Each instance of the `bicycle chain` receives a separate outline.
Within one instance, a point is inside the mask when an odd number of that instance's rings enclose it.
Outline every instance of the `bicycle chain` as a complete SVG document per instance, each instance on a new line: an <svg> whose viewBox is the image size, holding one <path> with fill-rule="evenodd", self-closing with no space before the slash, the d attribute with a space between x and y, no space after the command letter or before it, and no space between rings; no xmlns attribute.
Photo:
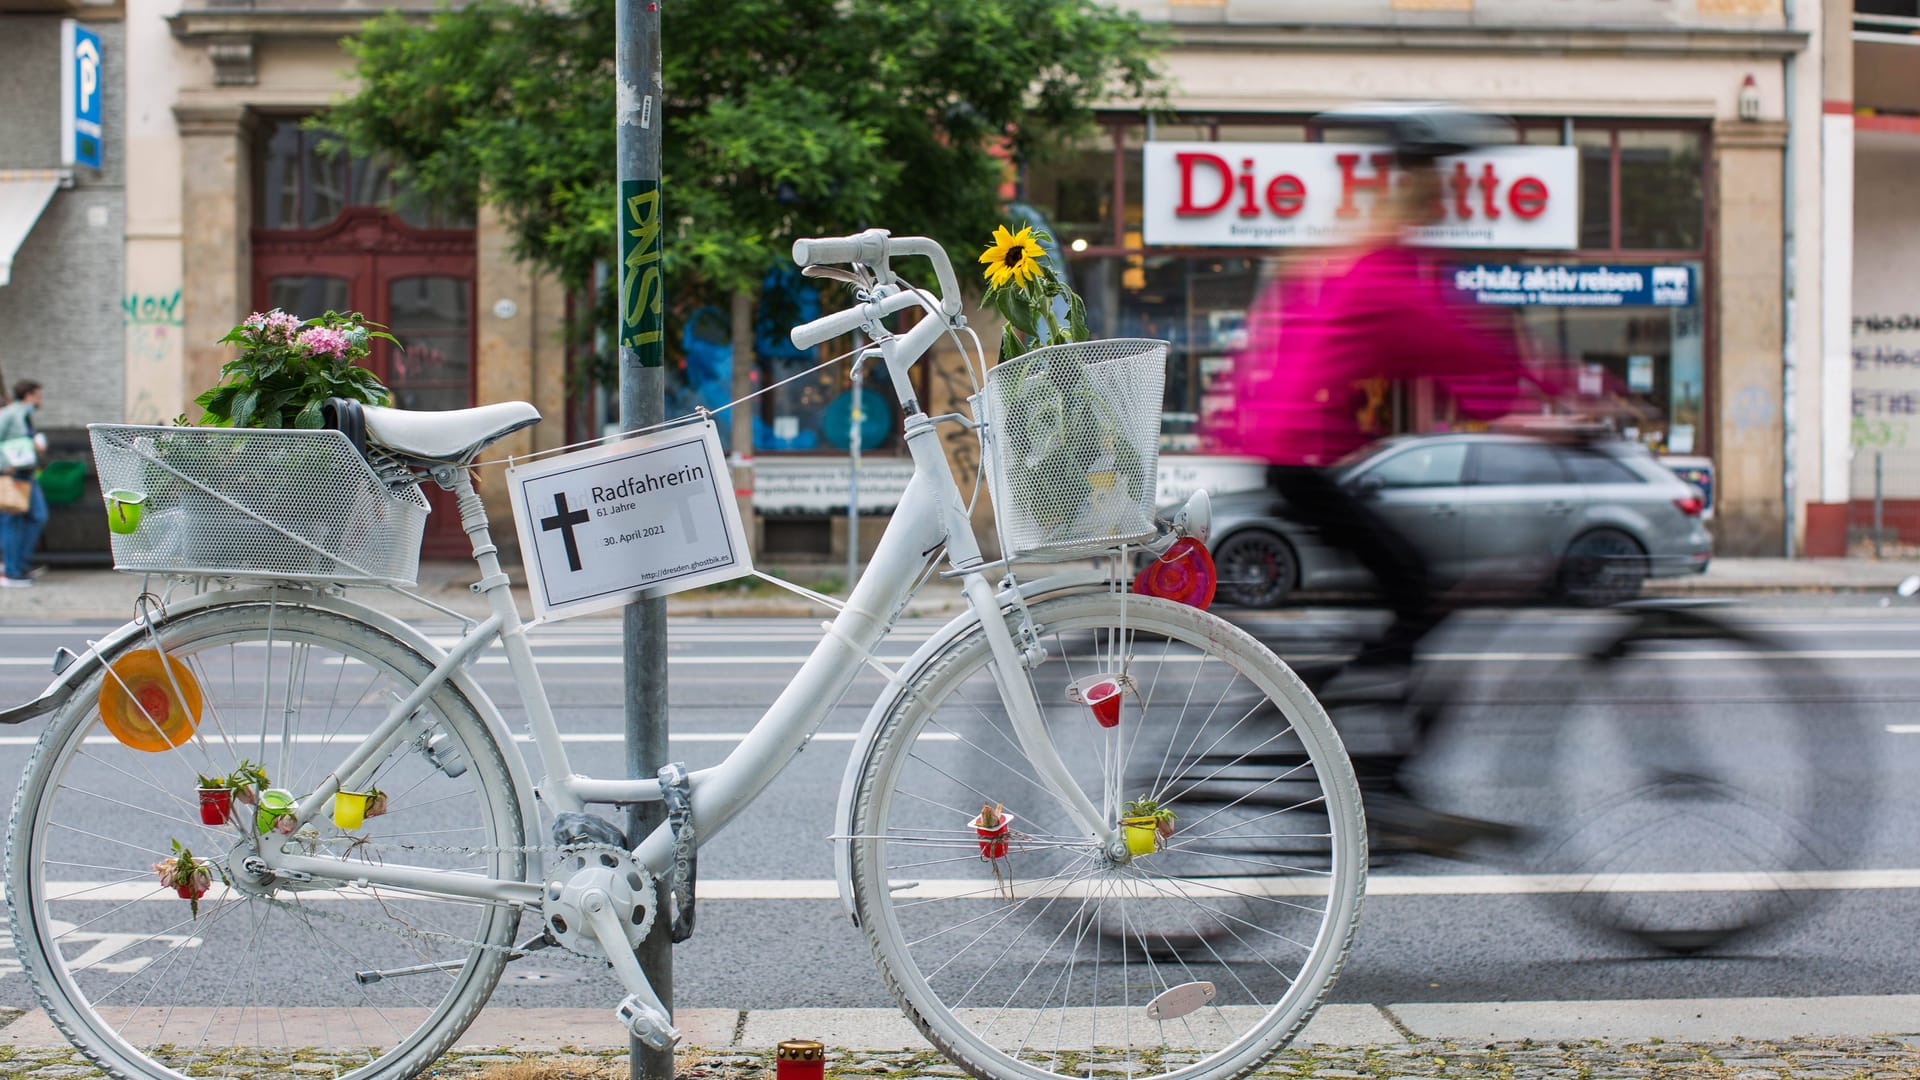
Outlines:
<svg viewBox="0 0 1920 1080"><path fill-rule="evenodd" d="M398 925L391 919L385 921L354 917L315 906L295 904L275 896L259 895L250 897L289 912L290 916L306 920L315 917L342 925L372 928L407 940L450 943L462 947L505 954L508 960L524 958L532 952L520 945L496 945L443 932ZM377 855L381 850L452 854L468 856L497 854L570 855L592 851L609 851L622 858L631 858L631 852L613 845L595 844L458 847L409 843L379 844L363 840L352 843L350 851L369 851ZM603 968L611 967L606 957L583 953L567 948L548 935L547 944L538 951L549 952L568 961ZM655 883L654 904L658 905L659 889ZM398 890L403 895L415 895L411 890Z"/></svg>

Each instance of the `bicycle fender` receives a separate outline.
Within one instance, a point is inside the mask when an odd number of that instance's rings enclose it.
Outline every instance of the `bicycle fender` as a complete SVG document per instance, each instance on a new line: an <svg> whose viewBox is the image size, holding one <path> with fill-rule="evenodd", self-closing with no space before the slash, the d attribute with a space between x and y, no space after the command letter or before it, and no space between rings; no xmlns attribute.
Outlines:
<svg viewBox="0 0 1920 1080"><path fill-rule="evenodd" d="M860 924L853 897L851 844L853 804L860 776L871 756L882 724L902 693L936 657L978 626L978 617L970 610L946 623L898 667L898 681L875 702L856 738L847 765L835 811L834 848L835 875L838 892L850 920L856 927ZM1088 570L1063 573L1019 584L1019 598L1030 604L1060 595L1105 589L1111 584L1105 571ZM1003 589L997 596L1002 612L1011 609L1014 594Z"/></svg>
<svg viewBox="0 0 1920 1080"><path fill-rule="evenodd" d="M59 671L40 696L26 703L0 711L0 725L16 725L45 715L60 707L83 681L102 665L104 656L117 653L130 637L144 633L145 628L139 624L130 622L115 629L80 653L63 670Z"/></svg>

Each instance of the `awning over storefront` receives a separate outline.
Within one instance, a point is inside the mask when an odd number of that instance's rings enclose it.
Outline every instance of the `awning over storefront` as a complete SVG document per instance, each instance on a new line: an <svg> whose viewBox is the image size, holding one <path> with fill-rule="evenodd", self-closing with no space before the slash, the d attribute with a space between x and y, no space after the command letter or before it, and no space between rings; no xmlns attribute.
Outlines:
<svg viewBox="0 0 1920 1080"><path fill-rule="evenodd" d="M0 287L9 284L13 260L21 245L64 178L60 173L49 171L22 172L18 171L0 171Z"/></svg>

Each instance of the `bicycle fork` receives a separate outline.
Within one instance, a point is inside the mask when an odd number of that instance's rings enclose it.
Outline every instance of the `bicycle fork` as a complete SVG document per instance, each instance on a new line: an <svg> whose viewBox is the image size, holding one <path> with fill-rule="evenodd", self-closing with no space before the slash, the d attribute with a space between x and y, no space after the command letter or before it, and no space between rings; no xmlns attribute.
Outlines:
<svg viewBox="0 0 1920 1080"><path fill-rule="evenodd" d="M1124 839L1073 778L1046 727L1033 683L1027 676L1029 665L1040 658L1025 653L1016 644L992 592L981 573L970 573L963 577L963 592L979 617L993 660L989 669L1020 746L1044 786L1062 802L1072 817L1109 857L1125 861L1127 851Z"/></svg>

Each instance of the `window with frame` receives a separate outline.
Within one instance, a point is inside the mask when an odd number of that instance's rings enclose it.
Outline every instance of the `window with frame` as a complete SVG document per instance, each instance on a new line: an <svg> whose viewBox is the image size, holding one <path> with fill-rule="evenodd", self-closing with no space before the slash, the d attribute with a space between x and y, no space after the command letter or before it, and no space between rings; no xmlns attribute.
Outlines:
<svg viewBox="0 0 1920 1080"><path fill-rule="evenodd" d="M370 206L390 210L400 221L418 229L463 229L475 227L473 209L437 207L394 179L390 162L347 154L332 133L309 126L305 115L269 115L261 117L254 141L254 227L264 230L311 230L327 226L349 207Z"/></svg>
<svg viewBox="0 0 1920 1080"><path fill-rule="evenodd" d="M1412 447L1390 456L1367 472L1367 476L1389 489L1452 486L1461 484L1468 446L1465 442L1449 441Z"/></svg>

